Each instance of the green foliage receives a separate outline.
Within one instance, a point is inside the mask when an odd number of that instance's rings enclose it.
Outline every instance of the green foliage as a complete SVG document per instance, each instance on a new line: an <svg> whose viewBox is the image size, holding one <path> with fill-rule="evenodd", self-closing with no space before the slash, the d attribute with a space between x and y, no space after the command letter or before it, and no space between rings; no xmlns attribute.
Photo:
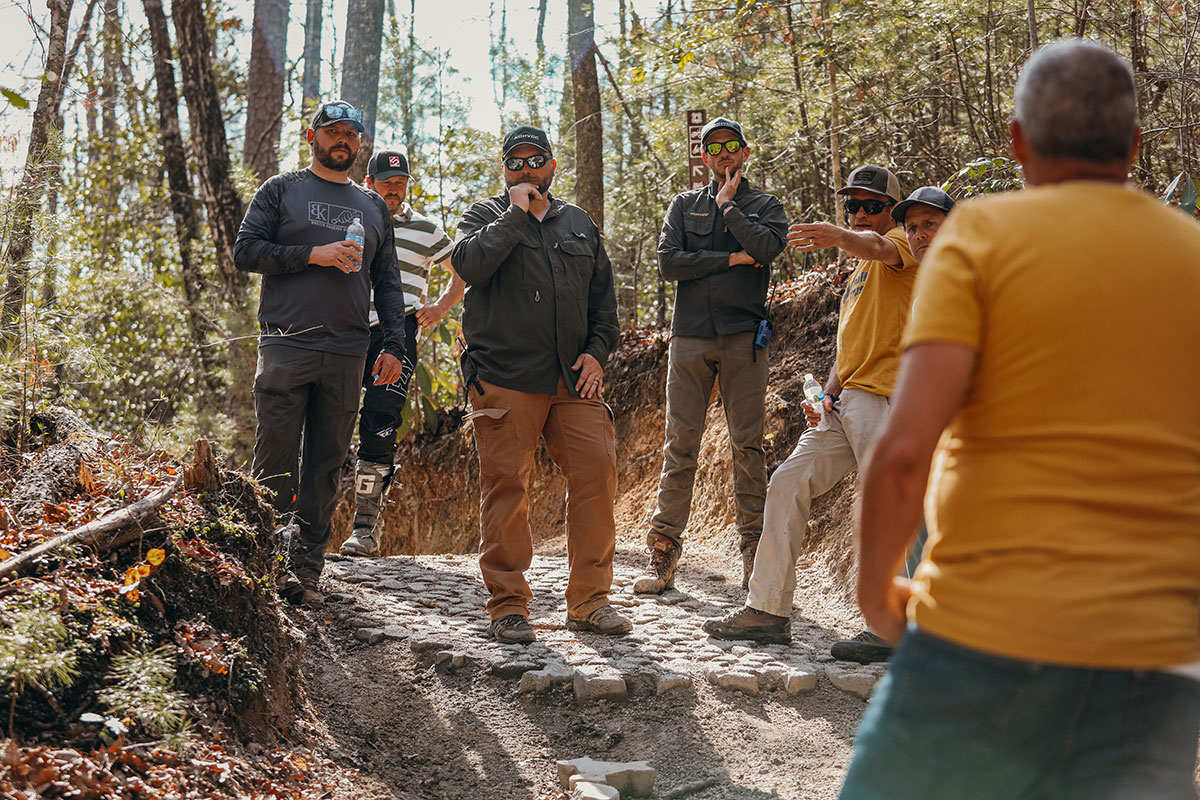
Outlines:
<svg viewBox="0 0 1200 800"><path fill-rule="evenodd" d="M67 629L58 613L46 604L34 604L15 608L5 615L4 626L0 627L0 682L10 690L9 730L12 735L13 711L18 696L31 686L47 693L56 688L69 686L77 675L75 650L68 644Z"/></svg>
<svg viewBox="0 0 1200 800"><path fill-rule="evenodd" d="M1178 208L1188 215L1193 215L1196 211L1199 192L1198 192L1196 180L1185 173L1180 173L1169 185L1162 197L1164 203L1171 204L1178 190L1179 194Z"/></svg>
<svg viewBox="0 0 1200 800"><path fill-rule="evenodd" d="M152 650L136 648L114 658L108 676L109 686L97 694L97 699L106 706L114 716L130 718L151 735L168 737L176 743L182 743L185 739L189 725L186 694L172 689L175 677L173 648L166 645Z"/></svg>
<svg viewBox="0 0 1200 800"><path fill-rule="evenodd" d="M956 199L964 199L980 195L1021 189L1024 185L1019 165L1011 159L1001 156L990 158L979 158L970 162L952 176L940 187Z"/></svg>

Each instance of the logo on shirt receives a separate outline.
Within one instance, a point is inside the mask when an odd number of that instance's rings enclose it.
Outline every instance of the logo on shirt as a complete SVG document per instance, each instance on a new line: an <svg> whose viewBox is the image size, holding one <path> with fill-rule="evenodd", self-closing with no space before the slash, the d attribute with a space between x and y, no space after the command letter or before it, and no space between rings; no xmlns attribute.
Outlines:
<svg viewBox="0 0 1200 800"><path fill-rule="evenodd" d="M345 230L355 217L364 216L361 210L323 202L309 201L309 223L321 227L339 230Z"/></svg>

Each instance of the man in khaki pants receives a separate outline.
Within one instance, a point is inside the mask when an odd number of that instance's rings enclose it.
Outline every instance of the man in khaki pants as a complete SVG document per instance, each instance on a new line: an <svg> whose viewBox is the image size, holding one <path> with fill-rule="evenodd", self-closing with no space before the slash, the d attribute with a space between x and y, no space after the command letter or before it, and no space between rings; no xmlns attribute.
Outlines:
<svg viewBox="0 0 1200 800"><path fill-rule="evenodd" d="M795 566L807 528L812 499L831 489L840 479L864 461L889 410L889 399L898 370L900 338L909 313L918 264L901 227L897 226L890 212L901 198L899 182L887 168L867 164L853 171L842 190L849 230L823 222L791 225L787 242L805 252L836 246L860 259L845 288L840 310L836 358L825 387L824 409L829 430L807 429L791 454L774 472L768 486L763 531L750 580L746 606L722 618L706 621L703 629L716 638L790 642L790 617L796 581ZM886 660L891 647L866 630L857 639L838 644L834 656L863 661Z"/></svg>
<svg viewBox="0 0 1200 800"><path fill-rule="evenodd" d="M527 488L539 436L568 481L567 544L570 573L567 589L567 628L613 635L629 633L633 624L609 605L615 537L616 450L611 413L602 400L603 366L617 340L618 328L612 270L596 226L584 210L551 196L549 189L556 167L547 135L540 129L520 125L504 138L502 154L507 191L472 205L459 225L452 261L469 288L464 301L463 323L467 346L462 359L481 471L481 571L489 593L490 636L503 643L529 643L536 637L527 620L532 593L524 575L532 560Z"/></svg>

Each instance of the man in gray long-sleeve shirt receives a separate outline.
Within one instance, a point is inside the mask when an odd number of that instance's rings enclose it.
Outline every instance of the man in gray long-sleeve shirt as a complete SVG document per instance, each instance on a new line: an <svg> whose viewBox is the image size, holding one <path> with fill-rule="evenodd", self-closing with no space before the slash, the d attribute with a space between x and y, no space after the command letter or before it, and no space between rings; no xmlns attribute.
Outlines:
<svg viewBox="0 0 1200 800"><path fill-rule="evenodd" d="M467 346L462 359L481 470L481 571L489 592L490 636L503 643L529 643L536 637L527 620L532 593L524 575L533 558L526 489L539 436L568 481L567 530L570 574L566 591L568 628L607 634L628 634L633 624L609 605L615 538L613 505L616 483L615 436L610 412L602 399L603 367L618 337L612 269L596 226L584 210L552 197L548 191L556 166L547 135L539 129L522 125L505 136L502 153L507 192L471 205L460 224L452 261L468 287L464 301L463 323Z"/></svg>
<svg viewBox="0 0 1200 800"><path fill-rule="evenodd" d="M752 187L742 174L750 150L739 123L719 116L701 130L702 157L715 176L709 186L677 195L669 207L657 250L662 277L678 282L669 353L665 442L657 505L647 538L651 556L645 572L633 583L635 592L659 593L672 586L690 509L699 449L714 380L719 384L733 455L735 516L741 540L744 585L749 574L761 533L767 482L762 442L765 394L768 375L766 342L758 334L767 318L766 297L770 279L770 262L784 250L788 222L779 200Z"/></svg>
<svg viewBox="0 0 1200 800"><path fill-rule="evenodd" d="M259 309L260 336L254 395L258 422L252 471L273 493L276 512L293 516L289 546L289 570L280 582L279 593L292 602L318 606L324 600L317 590L341 466L349 449L370 336L368 314L371 287L384 332L384 347L372 370L378 385L396 382L402 371L404 310L403 287L396 260L390 216L381 197L349 181L348 172L360 147L363 113L338 100L320 106L306 134L314 155L309 168L272 177L257 190L240 228L235 248L237 269L264 274ZM366 231L362 245L348 240L347 228L358 219Z"/></svg>

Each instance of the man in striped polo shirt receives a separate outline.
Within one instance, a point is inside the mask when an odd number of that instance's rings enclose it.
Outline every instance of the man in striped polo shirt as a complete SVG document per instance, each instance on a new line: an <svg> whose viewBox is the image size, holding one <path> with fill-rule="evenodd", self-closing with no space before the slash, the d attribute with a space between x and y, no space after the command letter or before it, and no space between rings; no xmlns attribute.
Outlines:
<svg viewBox="0 0 1200 800"><path fill-rule="evenodd" d="M431 328L463 297L465 285L448 260L454 245L442 228L433 220L418 213L405 201L410 175L407 157L396 150L380 150L373 154L368 163L366 185L383 198L392 217L396 254L402 278L405 304L405 351L402 377L393 384L375 387L373 376L364 373L365 392L360 416L358 461L356 467L356 510L352 534L339 550L344 555L376 555L379 549L376 525L381 513L382 497L392 475L397 432L417 358L416 344L418 327ZM443 262L451 272L451 283L433 304L425 305L430 268ZM383 340L377 315L371 310L371 363Z"/></svg>

